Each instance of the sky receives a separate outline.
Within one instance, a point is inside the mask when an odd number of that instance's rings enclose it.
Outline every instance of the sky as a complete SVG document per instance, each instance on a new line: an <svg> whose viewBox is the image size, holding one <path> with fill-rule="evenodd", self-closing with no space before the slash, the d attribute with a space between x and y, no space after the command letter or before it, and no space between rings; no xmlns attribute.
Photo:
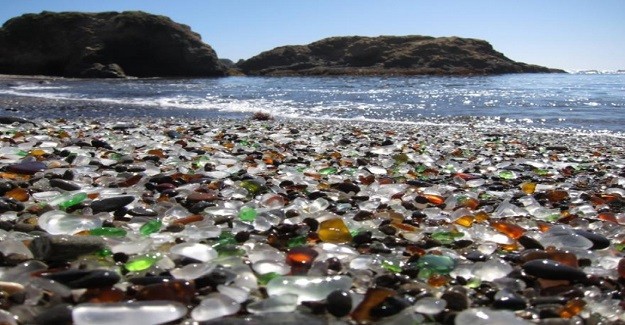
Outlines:
<svg viewBox="0 0 625 325"><path fill-rule="evenodd" d="M398 35L456 36L483 39L491 43L495 49L513 60L568 70L612 70L625 69L625 0L395 0L391 1L356 0L150 0L0 0L0 23L25 13L38 13L42 11L78 11L89 12L138 10L168 16L177 22L191 26L192 30L200 34L203 40L215 49L219 57L234 60L245 59L278 46L306 44L326 37L356 35L367 36Z"/></svg>

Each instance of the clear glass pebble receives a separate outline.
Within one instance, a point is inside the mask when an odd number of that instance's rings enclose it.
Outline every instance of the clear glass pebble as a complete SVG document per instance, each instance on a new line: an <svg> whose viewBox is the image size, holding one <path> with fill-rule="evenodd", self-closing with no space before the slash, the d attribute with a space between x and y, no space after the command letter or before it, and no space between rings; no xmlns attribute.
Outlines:
<svg viewBox="0 0 625 325"><path fill-rule="evenodd" d="M172 246L170 250L171 253L187 257L203 262L207 262L214 259L218 257L218 252L212 247L208 245L199 243L183 243Z"/></svg>
<svg viewBox="0 0 625 325"><path fill-rule="evenodd" d="M131 324L159 324L171 322L181 318L187 313L187 309L183 304L170 301L141 301L137 302L112 303L92 304L81 304L75 307L72 311L72 318L75 325L108 325Z"/></svg>
<svg viewBox="0 0 625 325"><path fill-rule="evenodd" d="M418 300L414 305L414 311L425 314L430 315L435 315L439 313L445 309L448 303L444 300L433 297L425 297Z"/></svg>
<svg viewBox="0 0 625 325"><path fill-rule="evenodd" d="M298 296L294 294L285 294L275 296L271 296L266 299L252 303L247 305L247 310L249 313L256 314L281 313L288 313L292 312L297 308L298 302Z"/></svg>
<svg viewBox="0 0 625 325"><path fill-rule="evenodd" d="M336 290L349 290L352 284L352 278L347 276L310 277L302 276L281 276L273 279L267 284L266 289L269 296L277 296L287 294L294 294L298 296L298 303L304 301L318 301L326 298L329 293Z"/></svg>
<svg viewBox="0 0 625 325"><path fill-rule="evenodd" d="M495 324L510 325L529 325L533 323L517 317L516 317L514 313L510 311L505 311L493 310L485 308L471 308L461 311L456 317L454 323L457 325L464 325L468 324L475 325L491 325Z"/></svg>
<svg viewBox="0 0 625 325"><path fill-rule="evenodd" d="M191 317L196 321L201 322L219 318L225 316L234 314L238 312L240 308L240 304L224 294L218 293L214 293L201 300L200 304L191 311Z"/></svg>
<svg viewBox="0 0 625 325"><path fill-rule="evenodd" d="M82 231L102 227L102 220L98 217L94 216L78 215L68 214L62 211L56 210L52 210L41 215L38 219L38 226L50 234L56 235L69 234L74 234Z"/></svg>

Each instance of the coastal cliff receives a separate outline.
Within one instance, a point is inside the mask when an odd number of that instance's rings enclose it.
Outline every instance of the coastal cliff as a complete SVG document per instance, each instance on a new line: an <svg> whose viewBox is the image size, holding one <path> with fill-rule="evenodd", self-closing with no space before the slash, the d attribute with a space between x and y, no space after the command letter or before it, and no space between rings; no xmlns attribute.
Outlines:
<svg viewBox="0 0 625 325"><path fill-rule="evenodd" d="M0 29L0 73L5 74L32 75L41 75L91 78L132 76L137 77L204 77L225 75L226 68L220 63L214 50L202 41L199 34L193 32L189 26L179 24L166 17L136 11L130 12L76 13L78 12L27 14L8 20Z"/></svg>
<svg viewBox="0 0 625 325"><path fill-rule="evenodd" d="M289 46L279 47L262 53L238 64L243 73L250 75L472 75L518 73L532 73L565 72L560 70L522 63L513 61L494 49L489 43L483 40L454 37L402 36L391 36L369 37L352 36L327 38L307 45Z"/></svg>

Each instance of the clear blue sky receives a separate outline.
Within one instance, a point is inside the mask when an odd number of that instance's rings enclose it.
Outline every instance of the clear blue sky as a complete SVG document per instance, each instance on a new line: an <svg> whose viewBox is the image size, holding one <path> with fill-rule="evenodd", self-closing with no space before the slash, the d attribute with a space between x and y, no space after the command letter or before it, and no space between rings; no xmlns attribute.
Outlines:
<svg viewBox="0 0 625 325"><path fill-rule="evenodd" d="M47 11L84 11L88 12L138 10L170 16L173 20L188 25L216 50L219 56L233 60L244 59L281 45L304 44L329 36L355 35L375 36L380 35L405 35L456 36L486 39L498 50L514 60L564 69L625 69L625 0L426 0L377 0L224 0L220 1L192 0L0 0L0 23L24 13Z"/></svg>

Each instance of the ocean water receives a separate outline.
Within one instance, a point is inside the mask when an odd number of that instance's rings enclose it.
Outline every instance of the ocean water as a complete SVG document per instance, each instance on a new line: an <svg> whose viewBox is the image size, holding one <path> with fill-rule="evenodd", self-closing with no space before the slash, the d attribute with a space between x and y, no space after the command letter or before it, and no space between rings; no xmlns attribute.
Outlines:
<svg viewBox="0 0 625 325"><path fill-rule="evenodd" d="M266 112L278 117L302 119L359 120L387 123L448 123L578 130L594 132L625 133L625 74L609 74L523 74L494 76L450 77L419 76L415 77L232 77L213 79L142 79L120 80L80 80L72 79L3 81L0 85L0 96L33 97L51 101L65 100L68 104L60 108L55 104L49 109L44 105L35 109L19 109L14 115L30 118L115 117L152 116L156 117L241 118L259 111Z"/></svg>

